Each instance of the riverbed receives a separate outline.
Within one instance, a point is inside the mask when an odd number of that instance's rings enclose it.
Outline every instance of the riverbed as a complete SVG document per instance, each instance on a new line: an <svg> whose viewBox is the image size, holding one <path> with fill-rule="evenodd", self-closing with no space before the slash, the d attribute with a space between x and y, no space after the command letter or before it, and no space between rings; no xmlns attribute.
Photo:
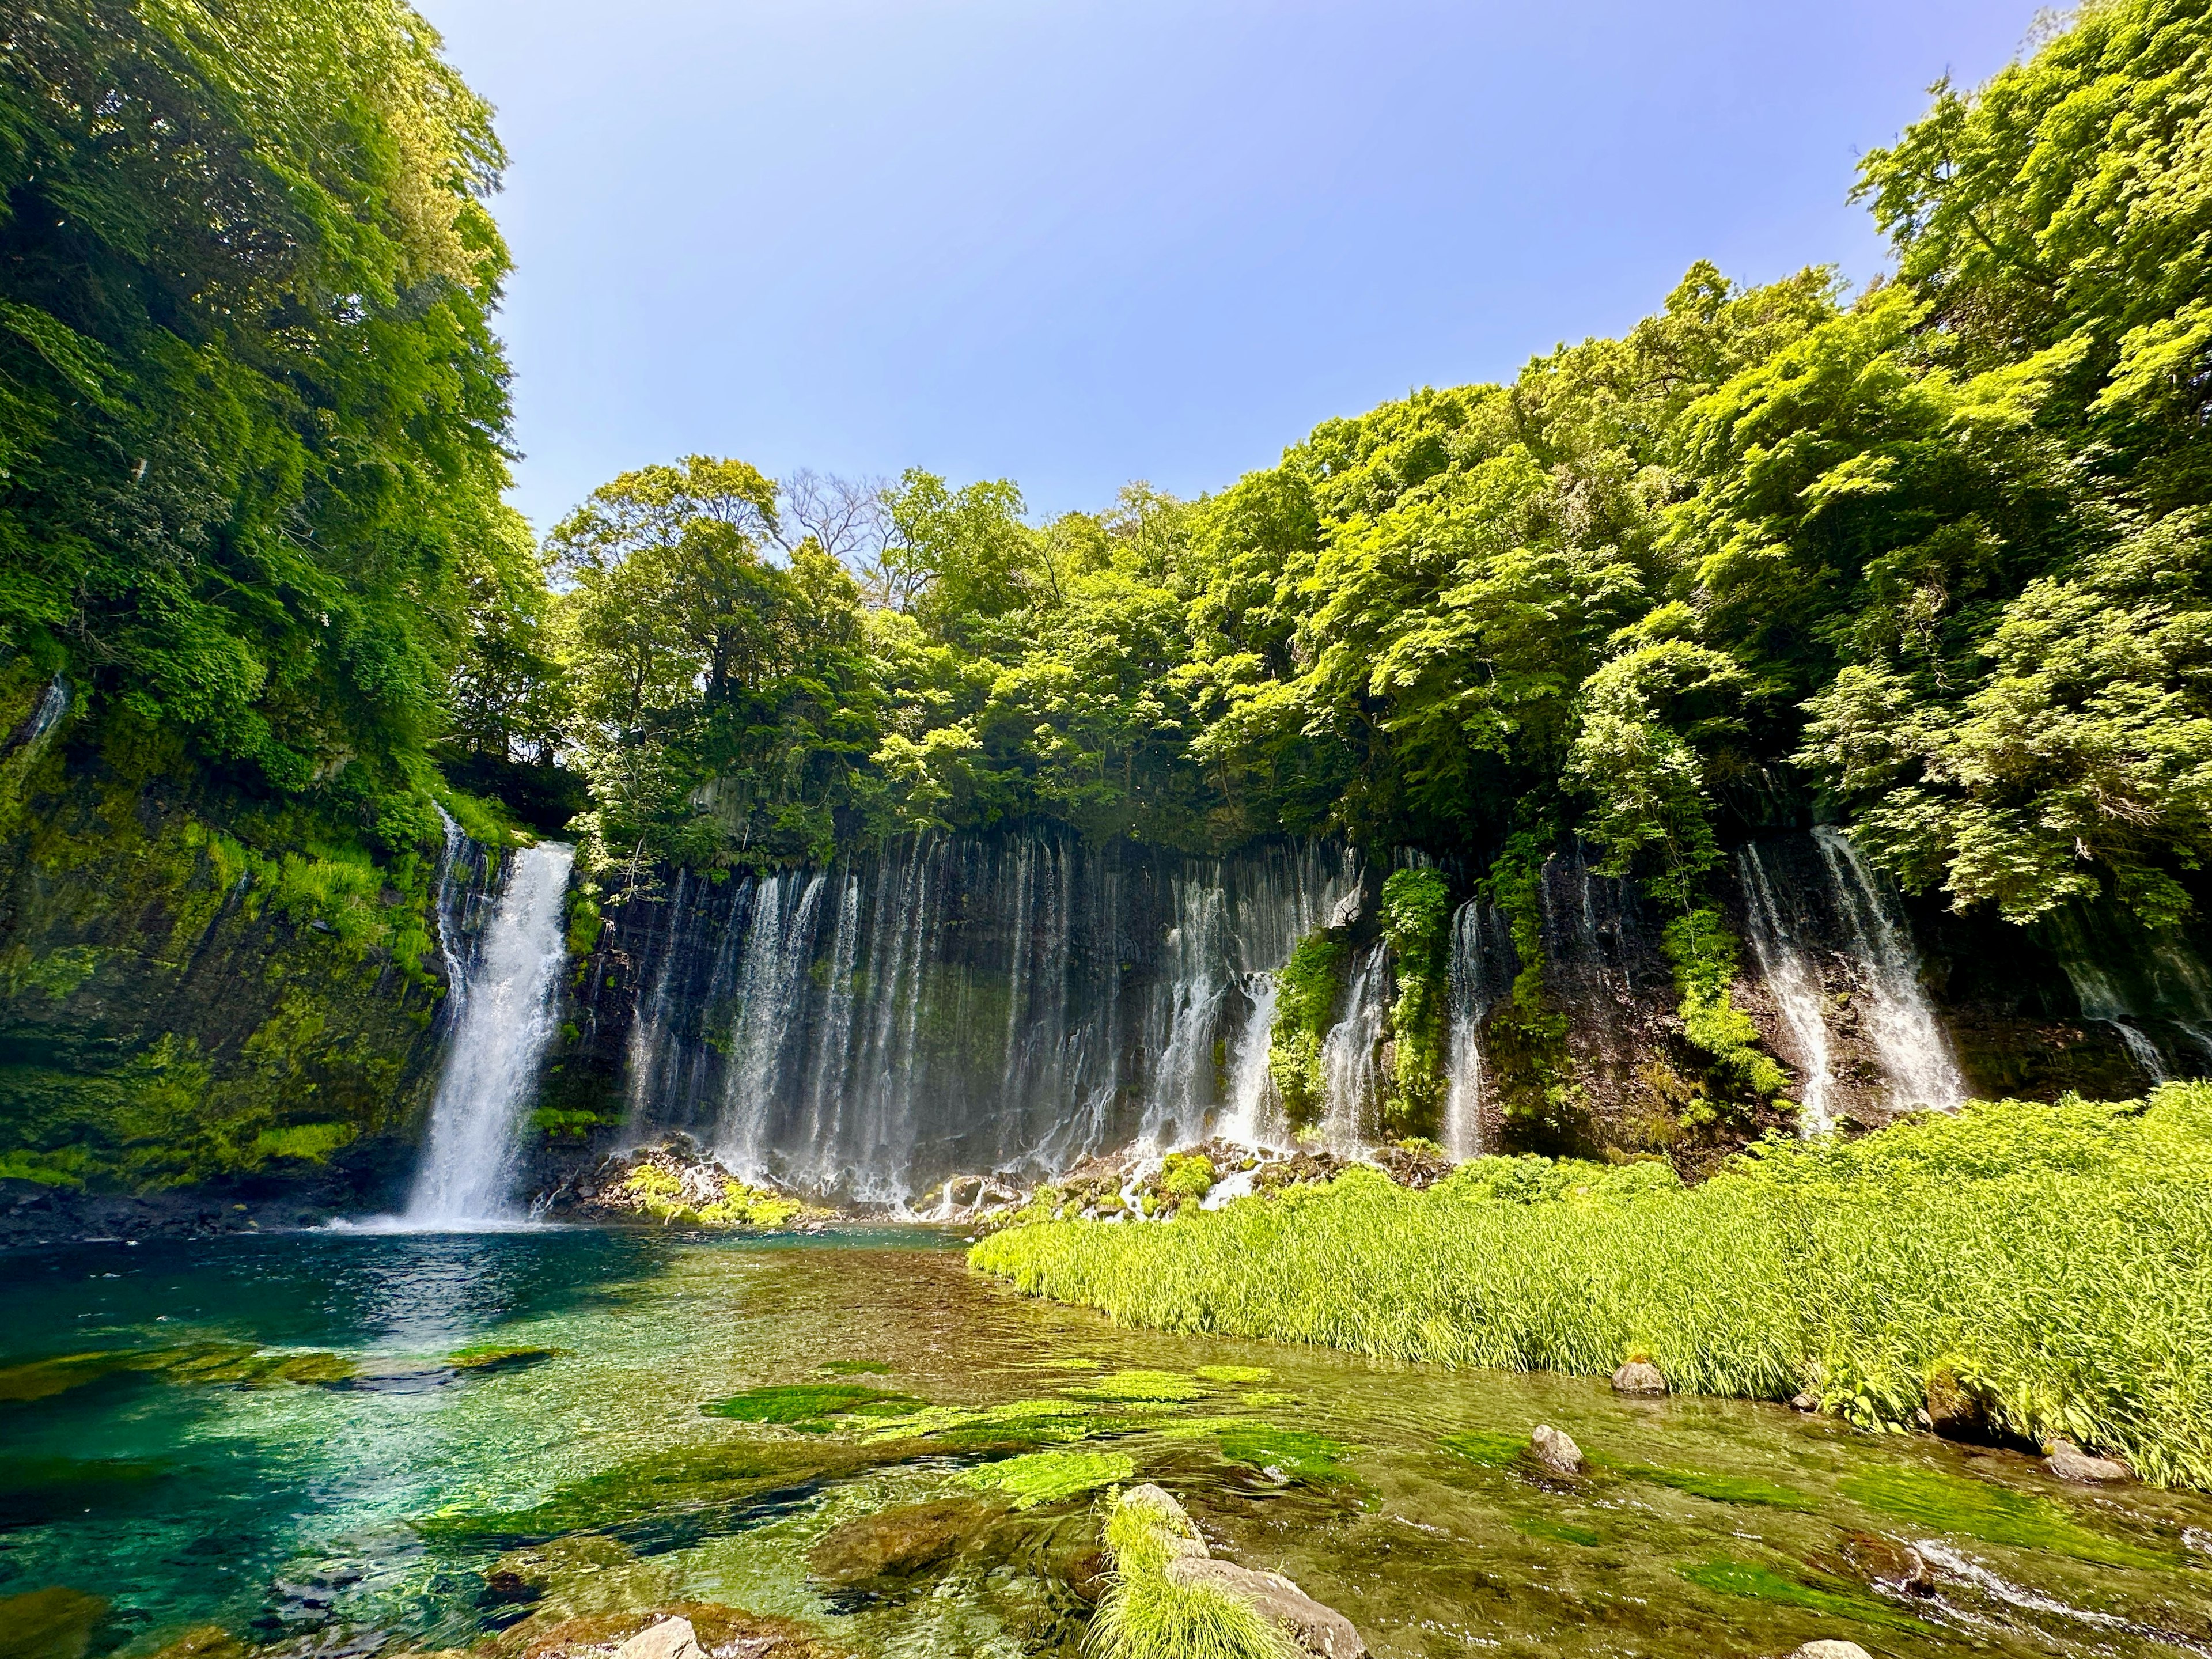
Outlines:
<svg viewBox="0 0 2212 1659"><path fill-rule="evenodd" d="M1112 1480L1154 1480L1180 1496L1226 1558L1285 1573L1352 1619L1377 1654L1772 1655L1834 1634L1888 1655L2212 1653L2212 1499L2144 1488L2068 1486L2024 1453L1862 1431L1773 1406L1696 1399L1622 1400L1594 1379L1431 1370L1322 1352L1117 1329L1092 1315L1024 1300L969 1273L952 1235L889 1228L749 1239L556 1228L476 1235L326 1231L58 1247L0 1256L0 1598L31 1594L94 1655L149 1653L196 1627L324 1656L458 1647L577 1613L700 1601L797 1620L872 1656L1076 1655L1099 1580L1095 1506ZM936 1543L872 1576L851 1571L854 1520L890 1510L932 1517ZM1583 1479L1554 1478L1515 1450L1539 1422L1566 1429L1592 1460Z"/></svg>

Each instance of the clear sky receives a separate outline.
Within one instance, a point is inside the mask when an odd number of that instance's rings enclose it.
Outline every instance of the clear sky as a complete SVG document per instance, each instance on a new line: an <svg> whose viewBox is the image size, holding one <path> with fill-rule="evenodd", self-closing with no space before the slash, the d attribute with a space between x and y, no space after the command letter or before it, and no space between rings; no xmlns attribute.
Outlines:
<svg viewBox="0 0 2212 1659"><path fill-rule="evenodd" d="M501 321L517 371L518 503L541 528L621 469L698 451L744 457L767 470L1015 478L1036 512L1104 505L1130 477L1191 495L1268 464L1318 421L1431 385L1500 378L1559 341L1618 331L1652 309L1695 258L1753 282L1821 262L1863 281L1885 255L1863 210L1846 202L1856 158L1918 114L1936 77L1977 82L2014 54L2034 15L2024 0L418 0L471 83L495 103L514 162L497 210L519 262Z"/></svg>

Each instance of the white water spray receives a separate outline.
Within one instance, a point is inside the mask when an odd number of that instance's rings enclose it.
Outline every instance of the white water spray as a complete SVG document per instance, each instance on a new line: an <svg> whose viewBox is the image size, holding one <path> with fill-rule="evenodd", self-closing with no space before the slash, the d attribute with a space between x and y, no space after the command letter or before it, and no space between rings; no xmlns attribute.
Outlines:
<svg viewBox="0 0 2212 1659"><path fill-rule="evenodd" d="M1446 1154L1459 1162L1481 1156L1485 1149L1484 1113L1486 1103L1487 1082L1481 1038L1482 1026L1502 987L1494 985L1484 937L1486 906L1473 898L1461 905L1454 918L1448 970L1450 1021L1447 1078L1448 1088L1442 1128Z"/></svg>
<svg viewBox="0 0 2212 1659"><path fill-rule="evenodd" d="M513 853L507 883L495 904L475 962L453 975L452 994L461 998L434 1102L428 1139L405 1220L410 1225L459 1231L516 1221L513 1196L520 1130L555 1029L555 988L565 954L562 908L574 852L569 846L548 842Z"/></svg>
<svg viewBox="0 0 2212 1659"><path fill-rule="evenodd" d="M1753 953L1767 990L1771 994L1796 1052L1791 1056L1800 1073L1799 1126L1802 1135L1824 1133L1832 1127L1832 1095L1834 1076L1826 1012L1826 998L1811 945L1799 935L1792 915L1780 903L1759 846L1747 842L1738 855Z"/></svg>
<svg viewBox="0 0 2212 1659"><path fill-rule="evenodd" d="M1829 872L1847 933L1869 975L1869 985L1866 1024L1890 1090L1893 1109L1927 1106L1954 1110L1964 1098L1966 1090L1947 1040L1919 979L1919 963L1890 888L1869 869L1849 838L1831 826L1820 826L1813 834Z"/></svg>

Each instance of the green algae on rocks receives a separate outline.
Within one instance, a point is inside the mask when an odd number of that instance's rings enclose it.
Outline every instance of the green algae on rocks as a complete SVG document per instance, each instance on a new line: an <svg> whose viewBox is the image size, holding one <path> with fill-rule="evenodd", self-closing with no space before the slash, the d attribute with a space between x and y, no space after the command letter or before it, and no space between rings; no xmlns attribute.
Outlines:
<svg viewBox="0 0 2212 1659"><path fill-rule="evenodd" d="M961 1478L966 1484L1011 1498L1016 1509L1030 1509L1127 1480L1134 1474L1134 1463L1127 1455L1112 1452L1039 1451L985 1464L966 1472Z"/></svg>

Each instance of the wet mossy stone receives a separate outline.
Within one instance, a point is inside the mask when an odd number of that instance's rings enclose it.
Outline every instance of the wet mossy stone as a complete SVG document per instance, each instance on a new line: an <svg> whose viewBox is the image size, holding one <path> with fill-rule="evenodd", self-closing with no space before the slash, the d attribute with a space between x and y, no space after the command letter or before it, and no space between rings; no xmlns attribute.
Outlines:
<svg viewBox="0 0 2212 1659"><path fill-rule="evenodd" d="M526 1369L546 1363L558 1357L561 1351L549 1347L495 1345L486 1344L459 1349L446 1356L446 1364L465 1374L483 1375Z"/></svg>
<svg viewBox="0 0 2212 1659"><path fill-rule="evenodd" d="M850 1652L811 1627L787 1619L750 1613L720 1604L670 1601L653 1607L576 1616L532 1631L523 1644L501 1644L501 1652L512 1652L514 1659L551 1659L574 1653L609 1654L635 1636L671 1619L681 1619L690 1624L697 1646L707 1654L743 1654L745 1659L853 1659Z"/></svg>
<svg viewBox="0 0 2212 1659"><path fill-rule="evenodd" d="M441 1544L514 1549L581 1533L600 1533L641 1547L670 1547L735 1529L777 1494L808 1492L822 1480L858 1467L861 1460L847 1447L780 1441L686 1448L633 1461L561 1487L544 1501L524 1510L480 1513L444 1510L415 1522L415 1531L427 1540Z"/></svg>
<svg viewBox="0 0 2212 1659"><path fill-rule="evenodd" d="M986 1464L966 1472L962 1478L967 1485L1006 1496L1016 1509L1027 1510L1129 1480L1135 1471L1133 1459L1117 1452L1040 1451Z"/></svg>
<svg viewBox="0 0 2212 1659"><path fill-rule="evenodd" d="M160 1376L174 1382L254 1388L293 1384L329 1387L349 1387L360 1375L357 1362L325 1351L266 1352L252 1344L208 1342L153 1350L112 1350L61 1356L0 1370L0 1401L29 1402L62 1394L115 1375L131 1373Z"/></svg>
<svg viewBox="0 0 2212 1659"><path fill-rule="evenodd" d="M0 1654L6 1659L79 1659L87 1652L94 1631L106 1613L108 1604L104 1599L65 1587L52 1587L0 1599Z"/></svg>
<svg viewBox="0 0 2212 1659"><path fill-rule="evenodd" d="M807 1553L811 1573L818 1582L834 1588L849 1588L878 1579L911 1577L948 1561L1007 1507L1003 1501L978 1497L959 1497L889 1509L848 1521L826 1534Z"/></svg>
<svg viewBox="0 0 2212 1659"><path fill-rule="evenodd" d="M866 1411L871 1416L920 1407L926 1403L909 1396L854 1383L817 1383L757 1388L703 1404L699 1409L707 1415L746 1422L785 1425L814 1432L826 1431L828 1419L844 1413Z"/></svg>
<svg viewBox="0 0 2212 1659"><path fill-rule="evenodd" d="M1827 1616L1893 1630L1933 1633L1933 1627L1870 1596L1857 1593L1846 1584L1806 1583L1760 1564L1728 1558L1715 1558L1704 1562L1678 1566L1674 1571L1688 1582L1721 1595L1810 1610Z"/></svg>
<svg viewBox="0 0 2212 1659"><path fill-rule="evenodd" d="M1987 1482L1926 1469L1872 1469L1845 1478L1839 1485L1844 1496L1869 1508L1935 1531L2008 1547L2049 1551L2098 1565L2156 1570L2179 1565L2183 1558L2171 1552L2148 1548L2091 1530L2067 1506L2047 1498L2024 1494Z"/></svg>

